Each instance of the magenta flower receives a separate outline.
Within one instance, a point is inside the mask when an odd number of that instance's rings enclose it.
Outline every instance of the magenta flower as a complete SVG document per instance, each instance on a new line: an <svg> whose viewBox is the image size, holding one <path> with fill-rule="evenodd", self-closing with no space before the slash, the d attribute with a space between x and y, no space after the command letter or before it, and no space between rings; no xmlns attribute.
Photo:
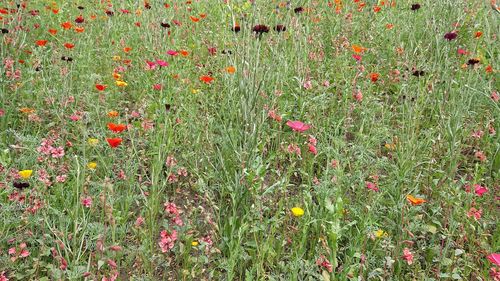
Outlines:
<svg viewBox="0 0 500 281"><path fill-rule="evenodd" d="M288 121L286 124L294 131L300 132L304 132L310 128L311 126L300 121Z"/></svg>
<svg viewBox="0 0 500 281"><path fill-rule="evenodd" d="M487 257L488 260L494 264L498 266L500 266L500 254L496 253L493 253L488 256Z"/></svg>
<svg viewBox="0 0 500 281"><path fill-rule="evenodd" d="M92 198L90 197L84 197L86 198L82 198L81 201L82 205L87 208L90 208L92 204Z"/></svg>
<svg viewBox="0 0 500 281"><path fill-rule="evenodd" d="M167 54L173 56L177 56L178 54L178 52L174 50L169 50L168 49Z"/></svg>
<svg viewBox="0 0 500 281"><path fill-rule="evenodd" d="M482 186L478 184L475 184L474 187L475 188L475 192L478 196L482 196L483 194L488 192L488 189L487 188Z"/></svg>
<svg viewBox="0 0 500 281"><path fill-rule="evenodd" d="M157 64L162 67L167 67L169 64L165 61L161 60L157 59L159 60L156 60L156 64Z"/></svg>

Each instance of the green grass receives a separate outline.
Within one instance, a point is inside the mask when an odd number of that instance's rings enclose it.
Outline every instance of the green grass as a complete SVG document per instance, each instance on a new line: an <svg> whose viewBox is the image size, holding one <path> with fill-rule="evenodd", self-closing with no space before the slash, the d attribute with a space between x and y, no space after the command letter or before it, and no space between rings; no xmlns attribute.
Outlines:
<svg viewBox="0 0 500 281"><path fill-rule="evenodd" d="M485 1L422 0L420 10L411 11L411 2L399 1L393 6L370 0L360 12L358 2L344 0L338 14L332 1L292 1L290 8L275 1L192 1L191 5L184 1L151 1L151 9L146 9L143 1L114 1L112 9L97 1L33 1L14 12L15 4L4 2L0 5L11 13L3 13L1 26L10 32L1 35L0 118L0 274L10 280L140 280L489 280L495 266L485 257L500 250L500 233L497 229L500 163L500 128L500 104L493 97L498 91L498 13ZM64 156L56 158L38 149L44 139L53 139L52 147L64 147ZM178 237L163 253L159 244L161 230ZM285 123L296 119L312 126L305 133L294 132ZM271 30L259 37L251 31L255 24L266 24ZM110 122L129 125L122 133L114 133L107 128ZM146 61L167 61L170 66L148 70ZM366 48L359 63L354 57L353 44ZM317 138L317 155L308 151L309 137ZM111 148L105 138L122 137L119 147ZM411 205L406 195L426 199L423 204ZM115 84L115 70L128 85L122 88ZM475 183L489 189L481 197L475 193ZM457 39L448 42L443 35L456 29ZM33 170L31 177L20 180L18 171ZM296 218L291 211L294 206L304 209L304 215ZM414 255L412 264L403 258L405 247ZM482 212L479 219L467 215L472 207ZM179 214L164 209L167 202L174 203ZM168 56L168 50L187 51L187 55ZM288 152L289 144L300 148L300 155ZM281 34L272 29L279 23L287 27ZM209 85L200 80L201 75L215 78ZM281 121L270 119L269 110L282 117ZM366 182L375 183L379 191L367 189ZM21 189L13 187L21 181L31 186ZM376 83L370 80L370 73L380 74ZM66 31L60 24L71 21L72 27ZM242 30L235 34L231 29L237 22ZM36 40L49 40L45 46L36 46ZM95 84L107 85L105 91L97 91ZM88 208L82 202L86 197L93 200ZM74 23L79 14L86 20L80 24ZM29 255L20 256L24 242ZM293 13L298 6L306 8L302 13ZM21 74L18 79L10 74L17 69ZM360 91L363 96L360 102L353 95ZM231 65L237 70L232 74L225 69ZM76 45L71 49L64 48L64 42ZM471 136L476 131L484 132L479 138ZM105 15L106 8L115 12L113 16ZM61 60L62 55L74 59L70 62ZM474 57L480 63L466 65ZM40 10L37 16L30 15L30 10ZM177 164L165 163L173 157ZM212 56L208 48L217 48ZM59 30L55 36L48 29ZM459 48L469 53L457 54Z"/></svg>

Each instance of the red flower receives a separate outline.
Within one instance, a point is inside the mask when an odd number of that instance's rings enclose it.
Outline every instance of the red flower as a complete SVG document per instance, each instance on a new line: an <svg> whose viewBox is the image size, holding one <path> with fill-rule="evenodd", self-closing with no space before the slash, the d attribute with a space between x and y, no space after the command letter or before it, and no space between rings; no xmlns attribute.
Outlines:
<svg viewBox="0 0 500 281"><path fill-rule="evenodd" d="M109 123L107 125L108 129L109 129L115 133L120 133L126 129L127 127L127 126L123 124L119 124Z"/></svg>
<svg viewBox="0 0 500 281"><path fill-rule="evenodd" d="M45 46L47 44L48 40L37 40L36 43L36 45L41 46Z"/></svg>
<svg viewBox="0 0 500 281"><path fill-rule="evenodd" d="M114 148L118 147L121 143L122 142L122 138L107 138L106 140L111 147Z"/></svg>
<svg viewBox="0 0 500 281"><path fill-rule="evenodd" d="M214 79L213 77L207 76L202 76L201 75L200 80L203 82L207 84L210 84Z"/></svg>
<svg viewBox="0 0 500 281"><path fill-rule="evenodd" d="M104 91L107 87L106 85L96 84L95 86L98 91Z"/></svg>
<svg viewBox="0 0 500 281"><path fill-rule="evenodd" d="M70 49L74 48L75 45L70 43L65 43L64 46L65 48Z"/></svg>

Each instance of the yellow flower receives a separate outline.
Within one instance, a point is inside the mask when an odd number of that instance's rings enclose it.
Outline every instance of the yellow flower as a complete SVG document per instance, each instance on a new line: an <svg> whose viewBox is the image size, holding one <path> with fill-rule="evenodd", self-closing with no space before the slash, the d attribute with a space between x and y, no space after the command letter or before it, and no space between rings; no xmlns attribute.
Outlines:
<svg viewBox="0 0 500 281"><path fill-rule="evenodd" d="M97 163L95 162L89 162L87 165L88 168L91 169L95 169L97 167Z"/></svg>
<svg viewBox="0 0 500 281"><path fill-rule="evenodd" d="M127 83L121 80L118 80L114 83L116 83L116 85L120 87L124 87L128 85Z"/></svg>
<svg viewBox="0 0 500 281"><path fill-rule="evenodd" d="M119 56L113 56L113 60L116 61L120 61L121 59L121 57Z"/></svg>
<svg viewBox="0 0 500 281"><path fill-rule="evenodd" d="M26 179L30 178L32 174L33 171L31 170L21 170L23 171L19 171L18 173L21 178Z"/></svg>
<svg viewBox="0 0 500 281"><path fill-rule="evenodd" d="M193 247L198 246L199 243L196 241L192 241L191 244Z"/></svg>
<svg viewBox="0 0 500 281"><path fill-rule="evenodd" d="M291 210L292 214L296 217L300 217L304 215L304 210L302 208L298 207L295 207L291 208Z"/></svg>
<svg viewBox="0 0 500 281"><path fill-rule="evenodd" d="M87 141L89 145L96 146L99 142L99 140L95 138L89 138Z"/></svg>
<svg viewBox="0 0 500 281"><path fill-rule="evenodd" d="M385 231L378 229L380 230L375 231L374 234L377 238L387 237L388 235Z"/></svg>
<svg viewBox="0 0 500 281"><path fill-rule="evenodd" d="M190 91L194 94L197 94L201 91L198 89L193 89Z"/></svg>

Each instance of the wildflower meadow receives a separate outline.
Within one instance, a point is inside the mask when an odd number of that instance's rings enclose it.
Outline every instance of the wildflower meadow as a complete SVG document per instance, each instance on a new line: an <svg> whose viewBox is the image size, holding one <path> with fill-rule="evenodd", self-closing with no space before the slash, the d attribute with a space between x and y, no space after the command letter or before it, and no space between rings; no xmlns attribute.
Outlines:
<svg viewBox="0 0 500 281"><path fill-rule="evenodd" d="M324 280L416 280L500 280L500 143L499 42L500 4L493 0L181 0L0 0L0 281L15 280Z"/></svg>

